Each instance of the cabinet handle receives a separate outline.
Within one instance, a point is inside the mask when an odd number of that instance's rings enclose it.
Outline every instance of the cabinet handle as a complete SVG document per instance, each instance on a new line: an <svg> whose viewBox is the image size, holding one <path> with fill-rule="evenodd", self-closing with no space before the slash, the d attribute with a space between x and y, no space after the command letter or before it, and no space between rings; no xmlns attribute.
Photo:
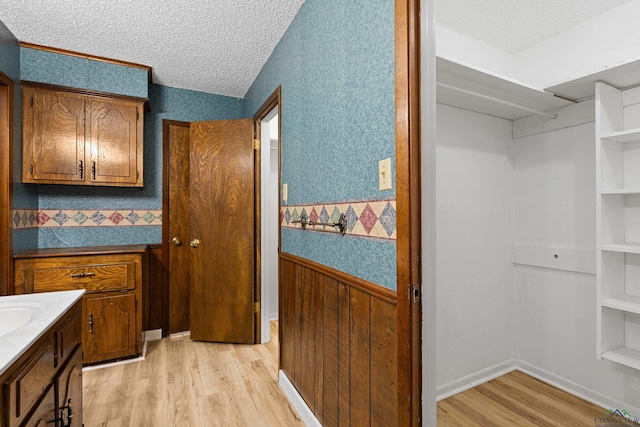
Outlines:
<svg viewBox="0 0 640 427"><path fill-rule="evenodd" d="M96 178L96 162L94 161L92 161L92 174L94 181Z"/></svg>
<svg viewBox="0 0 640 427"><path fill-rule="evenodd" d="M89 326L89 333L93 333L93 315L91 314L89 314L89 318L88 322Z"/></svg>
<svg viewBox="0 0 640 427"><path fill-rule="evenodd" d="M80 160L78 169L79 171L80 179L83 179L84 166L83 165L83 160Z"/></svg>
<svg viewBox="0 0 640 427"><path fill-rule="evenodd" d="M82 272L80 273L72 273L70 276L73 278L77 278L90 277L95 275L95 273L93 272Z"/></svg>
<svg viewBox="0 0 640 427"><path fill-rule="evenodd" d="M72 422L73 416L71 404L71 399L68 399L66 406L62 406L59 408L60 414L60 418L58 419L60 427L72 427Z"/></svg>

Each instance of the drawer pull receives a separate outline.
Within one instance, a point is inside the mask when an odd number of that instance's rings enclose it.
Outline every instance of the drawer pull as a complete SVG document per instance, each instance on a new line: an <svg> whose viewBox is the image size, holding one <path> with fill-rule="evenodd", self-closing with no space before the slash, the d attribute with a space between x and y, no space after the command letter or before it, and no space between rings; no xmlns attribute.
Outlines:
<svg viewBox="0 0 640 427"><path fill-rule="evenodd" d="M71 274L72 279L73 278L77 278L90 277L95 275L95 273L93 272L83 272L79 273L75 273Z"/></svg>

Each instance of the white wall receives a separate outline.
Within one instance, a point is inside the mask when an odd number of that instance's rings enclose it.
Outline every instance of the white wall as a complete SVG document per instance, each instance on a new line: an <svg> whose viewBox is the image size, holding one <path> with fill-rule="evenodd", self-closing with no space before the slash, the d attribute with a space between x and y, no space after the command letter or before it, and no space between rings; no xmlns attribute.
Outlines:
<svg viewBox="0 0 640 427"><path fill-rule="evenodd" d="M640 14L640 0L633 0L616 8L513 55L443 27L437 26L436 41L437 56L491 73L498 76L506 77L540 89L598 72L619 65L640 59L640 26L637 21Z"/></svg>
<svg viewBox="0 0 640 427"><path fill-rule="evenodd" d="M267 232L267 234L270 244L270 249L267 260L274 268L270 268L268 280L269 316L270 320L274 320L278 319L278 252L277 254L279 217L278 206L278 165L279 153L277 148L270 148L270 164L268 188L269 199L267 205L271 213L270 218L272 225ZM273 121L277 122L277 116Z"/></svg>
<svg viewBox="0 0 640 427"><path fill-rule="evenodd" d="M640 59L640 26L637 21L640 14L640 0L632 0L604 14L594 18L516 54L516 78L537 87L547 87L632 61Z"/></svg>
<svg viewBox="0 0 640 427"><path fill-rule="evenodd" d="M436 26L436 56L458 63L464 64L477 69L485 70L492 74L512 79L516 78L516 60L515 56L509 53L493 47L489 45L441 26Z"/></svg>
<svg viewBox="0 0 640 427"><path fill-rule="evenodd" d="M562 383L585 396L607 403L612 398L623 403L634 416L633 408L640 406L640 372L604 360L598 361L595 357L596 305L595 275L526 266L513 265L513 279L515 295L516 357L527 365L531 365L548 379L560 378ZM515 242L526 245L595 251L595 182L594 123L577 126L513 140Z"/></svg>
<svg viewBox="0 0 640 427"><path fill-rule="evenodd" d="M513 308L511 252L513 240L512 218L513 181L511 125L509 121L438 104L437 109L437 205L436 209L437 249L437 333L436 342L437 384L439 393L464 376L513 359Z"/></svg>

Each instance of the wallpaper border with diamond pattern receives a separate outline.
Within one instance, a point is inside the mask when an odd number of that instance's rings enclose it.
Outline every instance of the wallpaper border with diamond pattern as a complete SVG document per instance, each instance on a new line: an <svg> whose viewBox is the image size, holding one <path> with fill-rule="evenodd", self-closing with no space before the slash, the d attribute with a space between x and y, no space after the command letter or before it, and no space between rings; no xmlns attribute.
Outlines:
<svg viewBox="0 0 640 427"><path fill-rule="evenodd" d="M12 221L13 229L17 229L57 227L95 227L118 226L157 226L162 225L162 210L131 210L127 209L111 210L107 209L91 210L67 210L53 209L39 210L17 209L13 211Z"/></svg>
<svg viewBox="0 0 640 427"><path fill-rule="evenodd" d="M347 235L370 237L392 240L396 240L397 236L396 221L396 200L375 200L373 201L326 203L302 205L287 205L281 207L281 223L282 227L301 229L301 225L291 222L299 219L303 211L311 222L337 222L343 212L347 219ZM336 227L318 226L307 226L307 230L330 232L339 232Z"/></svg>

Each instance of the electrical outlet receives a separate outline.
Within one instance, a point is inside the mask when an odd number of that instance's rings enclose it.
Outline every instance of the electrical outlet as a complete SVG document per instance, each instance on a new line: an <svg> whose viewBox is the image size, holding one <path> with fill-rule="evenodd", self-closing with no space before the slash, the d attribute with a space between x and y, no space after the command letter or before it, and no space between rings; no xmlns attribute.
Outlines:
<svg viewBox="0 0 640 427"><path fill-rule="evenodd" d="M288 184L286 183L285 182L282 186L282 199L285 203L287 201L288 197Z"/></svg>
<svg viewBox="0 0 640 427"><path fill-rule="evenodd" d="M387 190L391 190L392 188L391 160L392 159L389 158L379 161L379 191Z"/></svg>

